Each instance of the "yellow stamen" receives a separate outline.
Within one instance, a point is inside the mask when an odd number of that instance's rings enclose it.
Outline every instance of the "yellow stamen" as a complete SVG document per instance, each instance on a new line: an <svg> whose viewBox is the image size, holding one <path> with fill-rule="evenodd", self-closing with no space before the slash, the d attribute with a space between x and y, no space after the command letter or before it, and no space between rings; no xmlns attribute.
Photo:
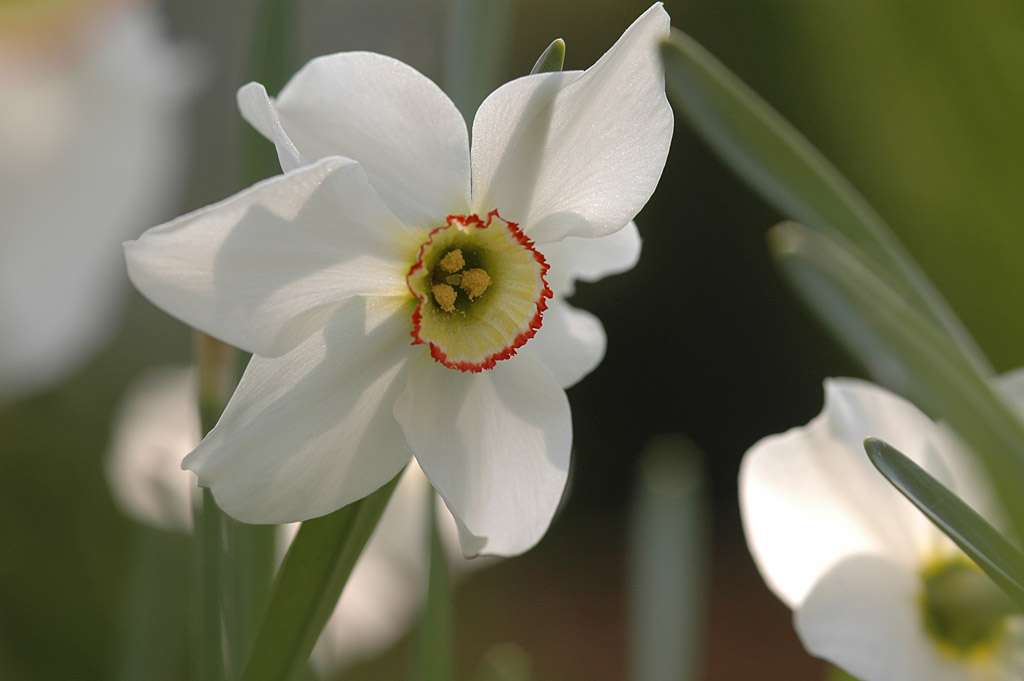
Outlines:
<svg viewBox="0 0 1024 681"><path fill-rule="evenodd" d="M491 283L491 279L485 270L478 268L473 268L463 272L460 285L461 289L466 292L470 300L477 298L485 292Z"/></svg>
<svg viewBox="0 0 1024 681"><path fill-rule="evenodd" d="M445 254L438 263L438 267L443 271L447 273L455 273L462 269L465 265L465 261L461 249L454 249Z"/></svg>
<svg viewBox="0 0 1024 681"><path fill-rule="evenodd" d="M432 284L432 293L435 300L444 312L452 312L456 309L454 304L457 296L457 293L453 287L444 283Z"/></svg>

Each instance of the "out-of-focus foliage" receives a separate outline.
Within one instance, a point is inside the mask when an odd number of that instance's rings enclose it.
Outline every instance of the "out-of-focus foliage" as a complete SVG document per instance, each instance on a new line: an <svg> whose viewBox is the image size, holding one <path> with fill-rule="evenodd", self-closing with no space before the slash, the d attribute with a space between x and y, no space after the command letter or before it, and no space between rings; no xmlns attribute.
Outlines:
<svg viewBox="0 0 1024 681"><path fill-rule="evenodd" d="M872 0L856 3L800 1L753 3L734 1L723 3L702 2L696 27L690 27L677 11L673 17L797 126L844 172L882 214L935 281L1000 371L1020 364L1024 322L1017 300L1021 286L1020 263L1024 257L1024 193L1019 189L1024 178L1024 59L1024 5L1007 0L971 4L948 0ZM714 22L722 27L735 19L733 37L703 30Z"/></svg>

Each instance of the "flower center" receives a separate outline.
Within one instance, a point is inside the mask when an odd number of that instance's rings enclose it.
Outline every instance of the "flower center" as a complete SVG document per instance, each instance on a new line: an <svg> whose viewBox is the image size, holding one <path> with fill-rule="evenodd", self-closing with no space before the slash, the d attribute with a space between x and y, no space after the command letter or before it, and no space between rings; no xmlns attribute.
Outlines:
<svg viewBox="0 0 1024 681"><path fill-rule="evenodd" d="M926 629L942 650L953 657L965 658L992 653L1004 636L1007 616L1018 611L1009 597L972 563L963 558L939 560L926 567L922 574L924 585L921 601Z"/></svg>
<svg viewBox="0 0 1024 681"><path fill-rule="evenodd" d="M484 220L475 215L447 217L447 225L434 229L419 250L417 259L406 276L409 289L419 301L413 316L413 344L427 343L435 360L450 368L473 372L492 368L498 360L509 358L534 335L541 325L547 299L552 295L544 276L548 268L546 261L515 223L505 221L493 210Z"/></svg>

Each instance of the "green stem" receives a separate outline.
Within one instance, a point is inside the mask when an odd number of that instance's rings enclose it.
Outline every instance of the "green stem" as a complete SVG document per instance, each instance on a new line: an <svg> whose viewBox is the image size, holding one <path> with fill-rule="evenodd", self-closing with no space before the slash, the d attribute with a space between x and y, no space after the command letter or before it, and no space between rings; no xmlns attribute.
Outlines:
<svg viewBox="0 0 1024 681"><path fill-rule="evenodd" d="M250 43L249 66L249 77L263 84L271 95L276 95L285 84L292 71L292 61L290 54L289 30L291 23L289 0L263 0L257 10ZM244 187L281 172L277 156L265 138L249 126L245 126L242 133L242 162L241 181Z"/></svg>
<svg viewBox="0 0 1024 681"><path fill-rule="evenodd" d="M503 65L507 63L511 47L509 27L515 19L516 0L453 0L451 7L450 27L447 43L444 77L445 89L466 120L471 121L478 106L493 88L500 83Z"/></svg>
<svg viewBox="0 0 1024 681"><path fill-rule="evenodd" d="M628 563L630 657L632 681L688 681L696 678L701 665L702 633L705 606L710 512L707 505L703 468L703 453L682 435L664 435L652 439L642 451L630 532Z"/></svg>
<svg viewBox="0 0 1024 681"><path fill-rule="evenodd" d="M414 677L417 681L454 681L455 675L453 609L453 595L449 563L442 541L437 520L437 509L438 497L434 491L430 490L427 507L430 519L429 524L430 539L429 556L429 570L427 599L420 623L417 645L417 661Z"/></svg>
<svg viewBox="0 0 1024 681"><path fill-rule="evenodd" d="M236 678L240 675L242 666L247 658L266 609L272 583L277 534L277 525L249 525L225 516L225 538L228 546L224 576L224 611L231 676Z"/></svg>
<svg viewBox="0 0 1024 681"><path fill-rule="evenodd" d="M204 489L202 499L195 511L194 545L196 550L195 568L195 594L197 598L195 609L197 620L193 635L194 659L195 663L194 678L200 681L223 681L225 676L221 629L222 575L222 513L216 505L209 490Z"/></svg>
<svg viewBox="0 0 1024 681"><path fill-rule="evenodd" d="M293 681L301 678L308 658L322 630L330 616L361 552L376 526L398 482L397 477L372 494L333 513L303 523L286 556L276 579L264 619L241 678L245 681Z"/></svg>
<svg viewBox="0 0 1024 681"><path fill-rule="evenodd" d="M224 533L225 516L216 504L209 490L204 488L201 503L196 507L194 540L196 573L195 577L196 623L193 642L195 663L194 676L201 681L223 681L225 677L225 663L222 628L222 607L224 596L225 556ZM199 379L199 405L201 428L204 435L212 429L231 394L236 383L235 360L235 349L203 333L196 333L196 351Z"/></svg>
<svg viewBox="0 0 1024 681"><path fill-rule="evenodd" d="M220 681L225 678L225 660L233 678L237 676L246 657L267 601L273 570L276 525L255 526L239 523L229 518L218 508L209 491L204 489L202 510L197 512L195 534L199 623L195 628L196 659L202 671L197 670L196 679ZM263 0L257 11L250 44L250 71L274 93L283 86L291 67L288 53L289 5L288 0ZM204 436L214 427L236 386L240 370L238 350L199 332L197 346L200 381L200 420ZM243 153L243 183L247 185L279 172L276 156L267 152L266 143L255 131L247 130ZM226 634L228 658L222 645Z"/></svg>

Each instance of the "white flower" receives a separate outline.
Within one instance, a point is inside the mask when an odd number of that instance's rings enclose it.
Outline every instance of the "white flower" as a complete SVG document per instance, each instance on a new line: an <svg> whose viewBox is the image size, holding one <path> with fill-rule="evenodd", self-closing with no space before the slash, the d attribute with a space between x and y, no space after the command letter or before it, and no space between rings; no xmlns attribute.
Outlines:
<svg viewBox="0 0 1024 681"><path fill-rule="evenodd" d="M155 7L131 7L123 3L66 3L56 12L53 3L8 3L0 11L0 199L0 400L40 389L65 377L111 336L126 287L117 247L124 239L136 235L141 222L157 219L166 212L179 184L185 145L185 108L195 87L193 58L162 35Z"/></svg>
<svg viewBox="0 0 1024 681"><path fill-rule="evenodd" d="M141 378L126 393L115 418L110 448L105 463L107 477L112 494L125 514L145 524L171 530L192 530L193 493L198 490L194 474L182 470L180 464L183 457L197 445L201 438L195 371L187 367L155 369Z"/></svg>
<svg viewBox="0 0 1024 681"><path fill-rule="evenodd" d="M564 390L590 372L604 355L605 336L596 318L563 302L574 279L592 280L634 265L640 240L631 221L656 188L673 130L657 48L669 31L669 18L658 3L636 21L601 59L587 71L536 74L507 83L489 96L475 116L471 150L464 121L450 100L428 79L401 62L374 53L343 53L314 59L295 75L275 101L257 83L243 87L238 96L243 115L275 143L285 172L222 202L153 229L126 245L129 275L142 294L183 320L255 355L217 427L185 461L228 513L246 522L288 522L324 515L373 492L414 456L459 523L464 552L509 555L531 548L546 531L565 486L571 445L571 418Z"/></svg>
<svg viewBox="0 0 1024 681"><path fill-rule="evenodd" d="M892 444L993 522L1000 516L983 477L950 429L933 422L910 403L870 383L851 379L826 380L824 411L804 427L762 439L747 452L740 469L740 502L748 546L768 586L794 611L794 624L807 650L834 663L863 681L940 681L960 679L1024 679L1024 631L1019 617L999 619L994 632L969 646L950 639L936 628L924 589L943 570L977 570L961 551L905 499L874 469L864 452L863 439L872 435ZM1024 375L1023 371L1003 380L1002 386L1015 403L1024 405Z"/></svg>
<svg viewBox="0 0 1024 681"><path fill-rule="evenodd" d="M325 678L346 665L379 652L405 632L425 597L428 567L428 498L432 490L414 460L402 477L376 529L359 560L310 658ZM143 376L126 395L114 424L114 434L106 462L107 476L113 496L125 514L147 525L172 530L190 530L192 525L192 494L198 490L194 474L181 470L180 460L200 442L200 431L194 371L187 367L157 369ZM461 558L456 528L450 514L438 514L445 547L454 572L460 574L481 566L481 561ZM281 547L290 543L299 525L280 526Z"/></svg>

